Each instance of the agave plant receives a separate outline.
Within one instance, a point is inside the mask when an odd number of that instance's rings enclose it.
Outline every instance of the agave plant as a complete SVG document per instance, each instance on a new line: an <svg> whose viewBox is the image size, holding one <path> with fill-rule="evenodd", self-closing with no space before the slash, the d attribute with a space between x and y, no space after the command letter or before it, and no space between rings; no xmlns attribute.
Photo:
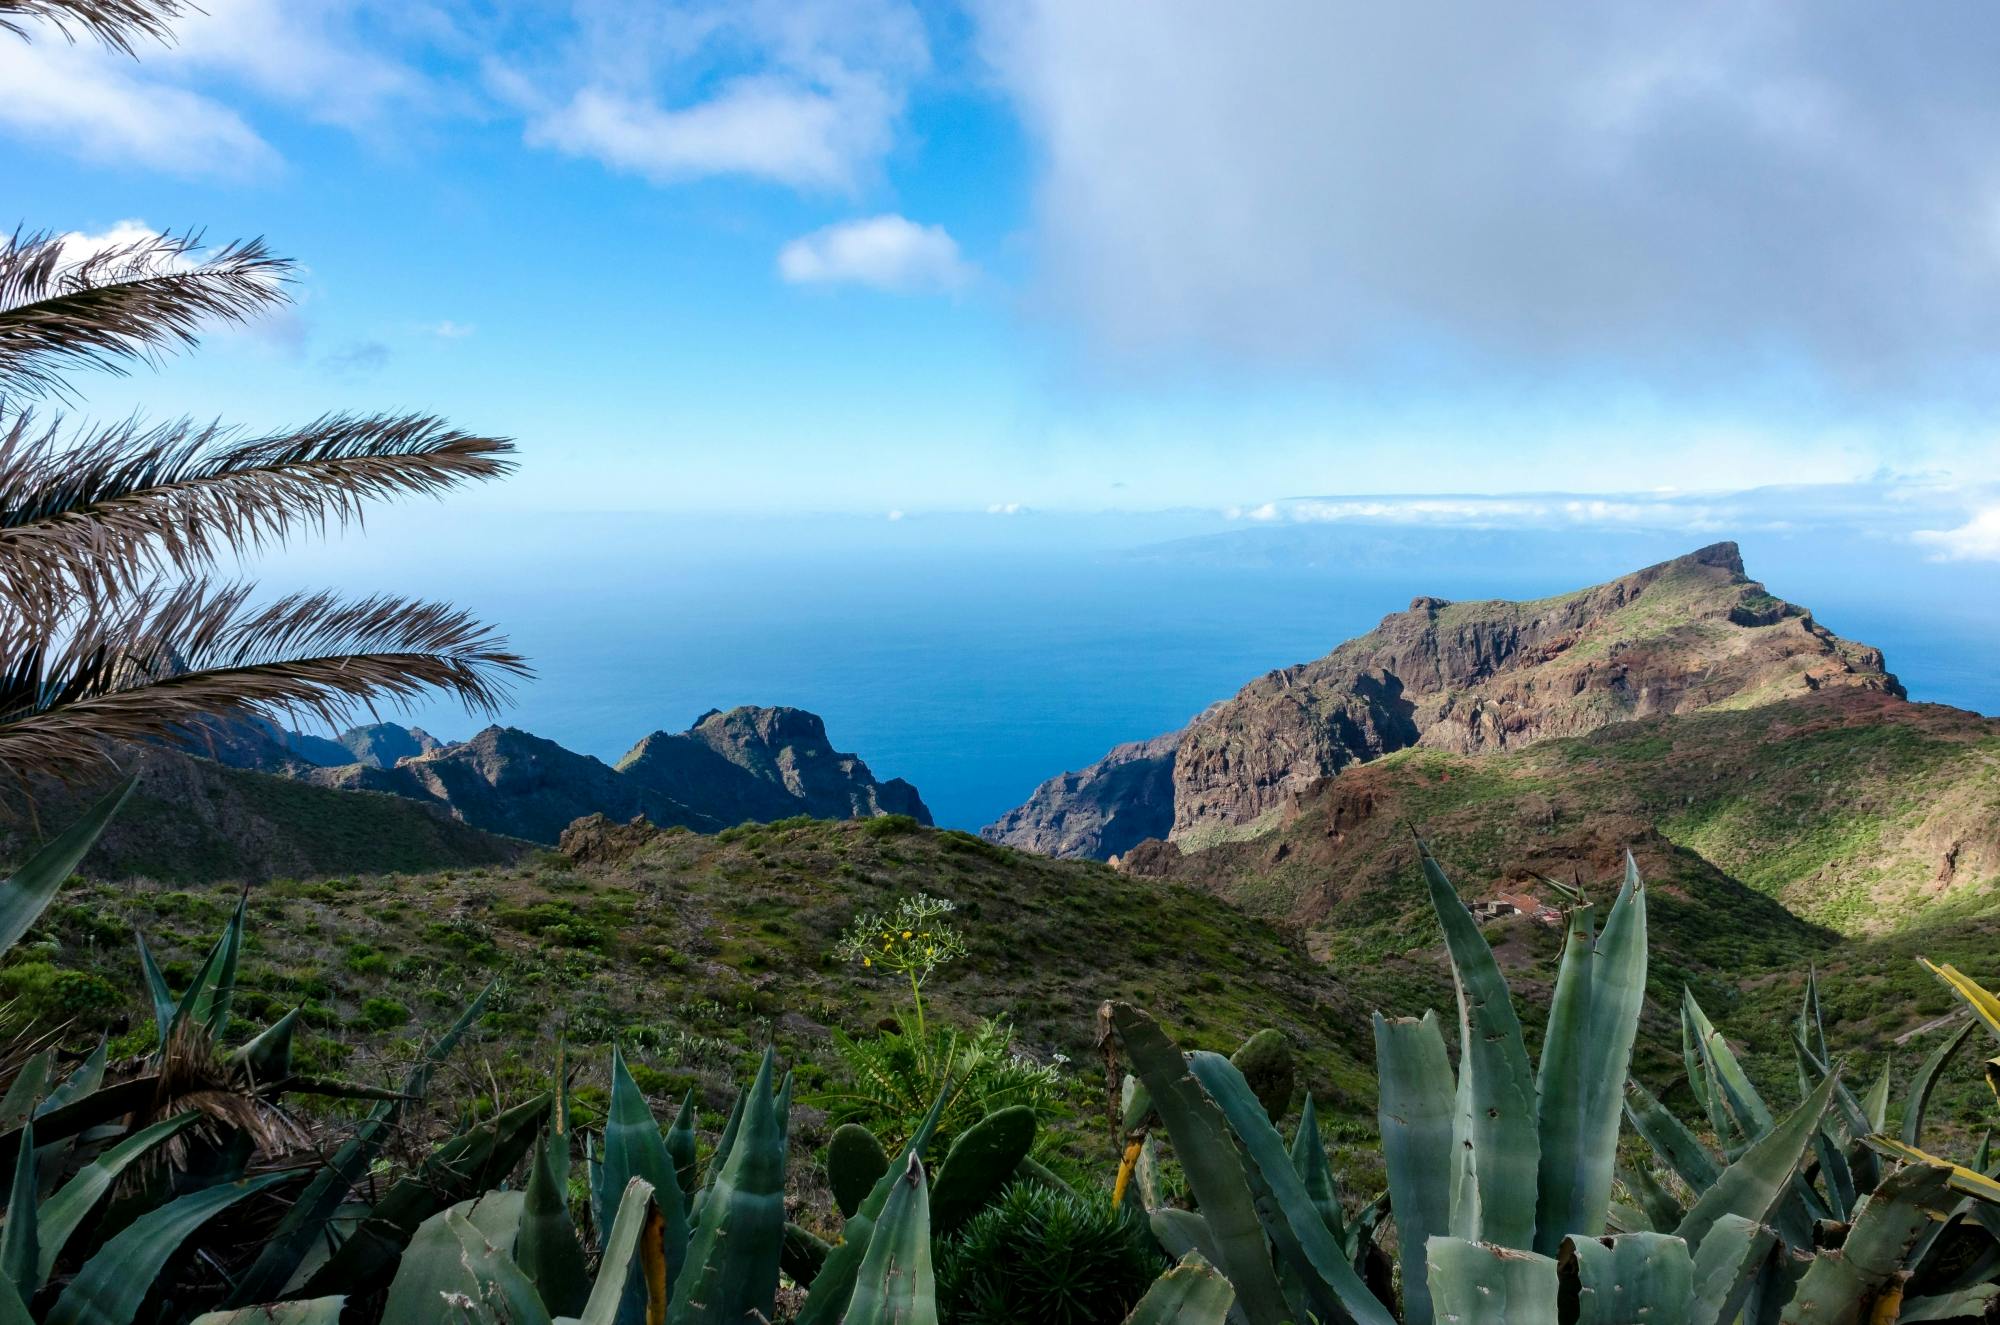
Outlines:
<svg viewBox="0 0 2000 1325"><path fill-rule="evenodd" d="M546 1119L524 1190L467 1192L410 1224L387 1267L391 1274L359 1277L341 1263L353 1239L300 1285L299 1296L235 1319L333 1320L345 1302L387 1286L380 1317L384 1325L429 1325L441 1319L475 1325L649 1325L730 1325L773 1318L781 1274L811 1285L798 1321L843 1321L850 1325L936 1325L935 1284L929 1261L934 1200L946 1187L928 1182L921 1156L937 1121L934 1115L894 1165L885 1168L847 1222L839 1245L802 1256L794 1244L806 1235L785 1223L785 1188L791 1077L778 1078L774 1053L766 1051L754 1081L740 1095L697 1183L692 1111L686 1107L665 1134L614 1050L611 1096L600 1139L586 1153L593 1223L599 1232L595 1275L564 1198L574 1138L560 1090L536 1104Z"/></svg>
<svg viewBox="0 0 2000 1325"><path fill-rule="evenodd" d="M296 531L348 523L372 499L434 493L510 471L509 441L459 432L432 416L330 416L291 432L250 438L212 424L78 426L29 402L69 395L64 371L81 366L113 370L194 344L204 321L243 321L286 302L293 267L256 240L206 248L196 233L154 235L86 252L70 236L18 231L0 243L0 770L23 782L44 774L73 776L104 765L107 741L180 737L222 717L303 716L335 724L375 705L439 687L478 709L492 709L526 666L493 631L448 605L382 596L346 602L327 594L298 594L259 604L251 587L210 578L223 559L278 544ZM34 19L90 33L128 52L139 38L165 38L171 20L189 7L174 0L0 0L0 26L25 38Z"/></svg>
<svg viewBox="0 0 2000 1325"><path fill-rule="evenodd" d="M1947 1319L1980 1313L1994 1298L2000 1253L1963 1257L1925 1283L1923 1256L1949 1226L1949 1168L1921 1161L1881 1174L1865 1141L1881 1123L1887 1084L1855 1101L1828 1060L1813 993L1800 1020L1801 1102L1781 1117L1769 1109L1691 997L1682 1003L1690 1076L1724 1153L1717 1155L1627 1076L1646 979L1645 889L1632 862L1599 930L1594 905L1574 899L1539 1069L1531 1065L1506 983L1477 925L1429 851L1419 843L1422 872L1443 932L1458 998L1460 1055L1454 1068L1437 1018L1376 1019L1382 1141L1401 1263L1401 1295L1356 1271L1356 1252L1373 1236L1335 1200L1310 1118L1289 1149L1240 1069L1217 1053L1184 1054L1137 1008L1106 1005L1107 1031L1137 1075L1124 1117L1143 1169L1154 1120L1167 1131L1197 1209L1154 1208L1153 1227L1166 1248L1210 1266L1231 1285L1235 1318L1252 1325L1312 1320L1373 1325L1404 1321L1729 1325L1732 1321L1838 1322ZM1684 1206L1649 1169L1623 1175L1636 1205L1614 1201L1621 1116L1651 1144L1693 1199ZM1926 1097L1941 1057L1933 1055L1916 1088Z"/></svg>

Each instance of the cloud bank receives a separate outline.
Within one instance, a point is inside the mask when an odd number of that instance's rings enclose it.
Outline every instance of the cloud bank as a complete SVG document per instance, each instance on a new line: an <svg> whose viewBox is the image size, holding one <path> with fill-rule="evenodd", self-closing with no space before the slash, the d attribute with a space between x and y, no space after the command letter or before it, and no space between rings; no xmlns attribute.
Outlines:
<svg viewBox="0 0 2000 1325"><path fill-rule="evenodd" d="M1801 371L1843 390L1925 383L1986 392L2000 383L1989 364L2000 347L2000 118L1988 56L2000 37L2000 9L1957 0L1885 13L1859 0L1800 7L1771 0L1721 0L1677 6L1409 3L1312 5L1260 0L1222 7L1197 0L990 0L979 9L983 50L1043 153L1037 225L1044 302L1128 352L1190 346L1258 359L1421 368L1499 362L1631 373L1669 382Z"/></svg>

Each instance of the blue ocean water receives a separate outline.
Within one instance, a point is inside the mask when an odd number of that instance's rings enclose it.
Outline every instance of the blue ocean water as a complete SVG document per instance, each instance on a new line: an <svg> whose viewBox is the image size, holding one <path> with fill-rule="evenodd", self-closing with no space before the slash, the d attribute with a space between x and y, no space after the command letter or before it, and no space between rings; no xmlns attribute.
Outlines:
<svg viewBox="0 0 2000 1325"><path fill-rule="evenodd" d="M393 527L287 563L289 576L450 598L503 625L539 670L501 720L611 761L652 729L682 729L707 708L746 703L797 705L823 714L836 746L860 753L878 775L910 778L942 824L975 830L1019 802L1044 778L1094 760L1114 743L1164 733L1265 670L1317 657L1424 593L1450 598L1533 597L1570 590L1692 549L1707 538L1374 531L1306 542L1256 531L1212 536L1212 517L1101 518L1035 522L679 521L648 517L526 520L490 513L443 536L436 525ZM1880 646L1915 698L2000 713L2000 566L1925 562L1915 551L1816 537L1743 537L1749 572L1841 634ZM410 715L443 738L467 735L479 722L446 705L428 705Z"/></svg>

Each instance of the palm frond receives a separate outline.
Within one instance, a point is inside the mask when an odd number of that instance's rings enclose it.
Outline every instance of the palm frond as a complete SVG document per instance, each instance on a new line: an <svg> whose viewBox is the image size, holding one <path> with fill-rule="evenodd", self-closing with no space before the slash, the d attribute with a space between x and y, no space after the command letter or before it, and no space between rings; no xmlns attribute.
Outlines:
<svg viewBox="0 0 2000 1325"><path fill-rule="evenodd" d="M504 476L514 468L510 440L469 435L431 416L327 416L295 432L243 440L217 426L182 421L144 429L132 422L101 428L72 446L62 441L58 422L41 423L26 412L0 428L0 605L40 617L58 600L128 588L148 573L201 571L227 551L239 553L268 546L301 526L322 530L358 520L367 501L409 495L436 495L461 483Z"/></svg>
<svg viewBox="0 0 2000 1325"><path fill-rule="evenodd" d="M197 7L183 0L0 0L0 29L25 38L29 35L22 23L8 16L41 20L55 27L66 39L74 41L73 27L82 29L110 47L132 55L134 39L150 38L164 43L171 40L170 22L188 13L197 12Z"/></svg>
<svg viewBox="0 0 2000 1325"><path fill-rule="evenodd" d="M290 299L284 286L294 269L290 261L273 256L261 240L238 241L206 253L199 233L149 235L73 257L61 234L15 232L0 248L0 387L28 394L62 394L61 368L89 365L122 372L125 360L152 361L166 350L194 345L196 328L208 317L241 322Z"/></svg>
<svg viewBox="0 0 2000 1325"><path fill-rule="evenodd" d="M55 642L39 634L38 624L0 618L0 657L9 669L0 679L0 768L20 777L81 772L104 763L104 742L156 739L221 719L257 716L288 720L311 719L337 728L385 703L406 703L428 688L449 691L473 711L493 712L504 702L509 681L532 673L494 631L449 605L380 596L344 602L326 593L290 595L261 607L249 603L250 585L213 586L198 581L126 595Z"/></svg>

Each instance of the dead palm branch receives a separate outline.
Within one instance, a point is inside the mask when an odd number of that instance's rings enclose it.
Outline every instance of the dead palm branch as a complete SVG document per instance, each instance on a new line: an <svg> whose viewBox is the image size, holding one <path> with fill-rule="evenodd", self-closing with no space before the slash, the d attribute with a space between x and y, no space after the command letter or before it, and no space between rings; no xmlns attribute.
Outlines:
<svg viewBox="0 0 2000 1325"><path fill-rule="evenodd" d="M0 768L18 777L79 772L105 761L105 742L171 738L219 719L273 714L337 727L385 702L406 702L427 689L446 689L474 709L493 710L504 700L508 681L528 674L525 663L490 629L448 605L382 597L343 602L327 594L297 594L255 606L249 585L213 586L197 581L127 595L86 614L56 642L32 626L11 630L0 616L0 655L9 668L0 678Z"/></svg>
<svg viewBox="0 0 2000 1325"><path fill-rule="evenodd" d="M53 26L68 39L74 40L74 29L80 29L113 48L131 54L134 39L147 38L163 42L171 40L171 21L197 9L185 0L0 0L0 29L25 37L27 33L21 19L38 19Z"/></svg>
<svg viewBox="0 0 2000 1325"><path fill-rule="evenodd" d="M78 251L73 240L58 234L15 232L0 248L0 389L26 394L62 393L61 369L88 365L120 372L126 360L152 361L168 349L193 347L199 325L209 318L242 321L287 302L286 284L294 265L271 255L261 240L241 241L204 253L199 233L154 234L90 251Z"/></svg>

